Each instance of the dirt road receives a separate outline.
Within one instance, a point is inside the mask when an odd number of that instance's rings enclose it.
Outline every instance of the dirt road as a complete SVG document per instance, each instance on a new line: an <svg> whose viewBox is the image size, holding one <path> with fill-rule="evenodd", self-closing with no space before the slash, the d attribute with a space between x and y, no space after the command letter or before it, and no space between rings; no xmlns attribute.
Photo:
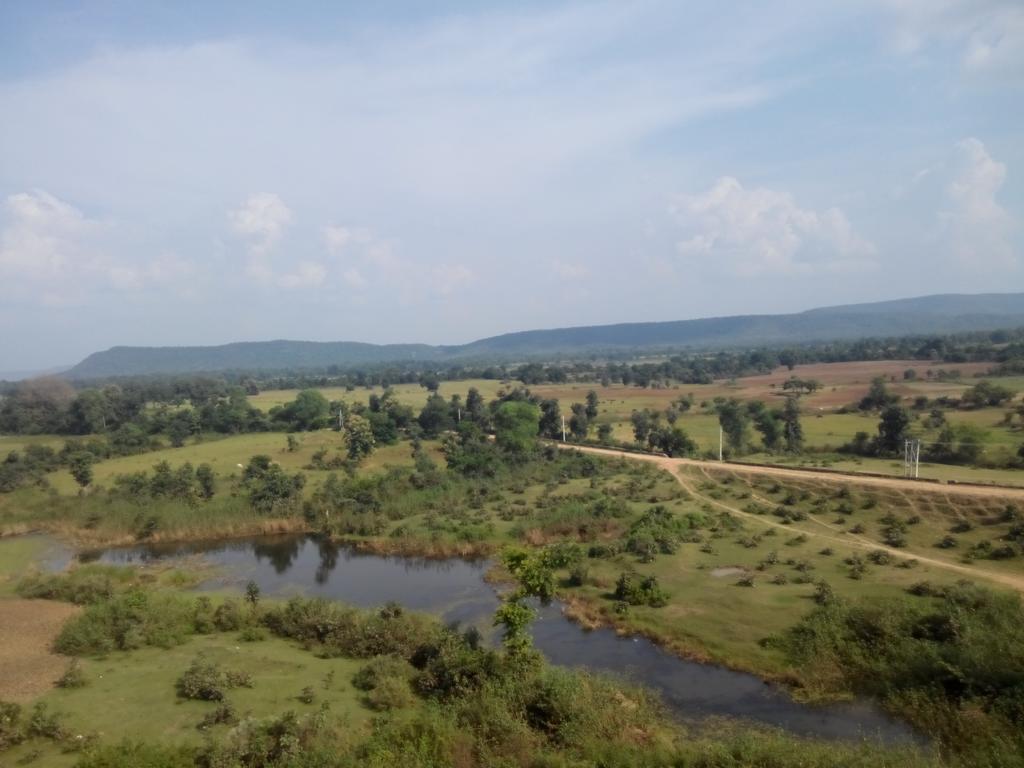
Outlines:
<svg viewBox="0 0 1024 768"><path fill-rule="evenodd" d="M1005 499L1024 502L1024 487L1017 488L962 485L922 482L904 478L867 476L854 473L817 472L795 468L728 463L682 458L671 458L647 454L632 453L589 446L564 445L564 447L597 454L652 462L671 471L674 467L687 466L708 469L721 469L743 474L765 475L793 479L817 481L841 485L850 484L918 492Z"/></svg>
<svg viewBox="0 0 1024 768"><path fill-rule="evenodd" d="M810 472L796 469L728 464L625 452L588 446L563 445L562 447L600 455L643 461L654 464L669 472L694 497L740 517L755 520L760 524L792 531L792 527L750 513L704 494L679 471L685 467L693 467L705 473L711 469L727 469L741 474L768 475L787 479L805 479L843 484L858 484L919 492L956 493L966 495L1005 498L1009 500L1024 500L1024 489L1012 489L939 485L898 478L882 478ZM899 558L913 557L922 563L968 576L986 579L1024 592L1024 575L995 572L930 557L886 546L862 537L846 533L820 521L814 520L828 532L803 530L807 535L826 542L869 550L884 550Z"/></svg>

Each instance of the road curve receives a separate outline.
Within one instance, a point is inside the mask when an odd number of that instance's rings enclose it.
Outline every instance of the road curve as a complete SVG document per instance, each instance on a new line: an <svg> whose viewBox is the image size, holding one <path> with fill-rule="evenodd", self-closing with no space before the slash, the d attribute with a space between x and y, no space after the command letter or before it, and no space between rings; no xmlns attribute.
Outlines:
<svg viewBox="0 0 1024 768"><path fill-rule="evenodd" d="M1024 499L1024 489L1013 489L938 485L897 478L882 478L812 472L783 468L730 464L636 453L586 446L559 444L563 448L601 455L644 461L654 464L669 472L687 491L697 498L738 516L754 520L760 524L772 526L787 530L794 530L782 524L748 512L702 493L679 473L681 467L696 467L702 470L716 468L733 470L737 472L791 478L823 480L838 483L854 483L917 491L929 491L945 493L955 490L966 495L995 496L1012 499ZM912 557L923 563L952 572L985 579L1024 593L1024 577L1009 573L995 572L930 557L916 553L889 547L862 537L835 531L836 535L801 529L801 532L818 540L868 550L884 550L897 557L904 558ZM993 494L992 491L1010 491L1009 494Z"/></svg>

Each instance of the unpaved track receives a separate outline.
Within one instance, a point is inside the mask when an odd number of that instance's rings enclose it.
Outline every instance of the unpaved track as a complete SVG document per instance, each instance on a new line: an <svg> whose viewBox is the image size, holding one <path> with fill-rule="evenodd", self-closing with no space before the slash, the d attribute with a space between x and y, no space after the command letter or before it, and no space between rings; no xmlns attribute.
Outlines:
<svg viewBox="0 0 1024 768"><path fill-rule="evenodd" d="M765 475L785 478L825 482L839 485L852 484L906 491L1015 500L1024 501L1024 487L953 485L917 481L904 478L867 476L854 473L818 472L778 466L764 466L734 463L723 463L683 458L674 458L586 446L559 444L563 447L597 454L652 462L672 472L675 467L686 466L731 471L743 474Z"/></svg>
<svg viewBox="0 0 1024 768"><path fill-rule="evenodd" d="M902 491L949 493L960 495L1024 499L1024 489L1014 489L937 485L896 478L882 478L808 472L795 469L715 463L697 460L630 453L588 446L561 445L565 448L602 455L643 461L654 464L667 471L694 497L738 516L789 531L794 528L745 511L701 493L679 470L684 467L695 467L707 476L709 469L724 469L743 474L768 475L788 479L820 480L837 484L853 484L885 487ZM1024 592L1024 576L990 571L933 558L890 547L853 534L842 533L838 535L806 530L800 531L817 540L869 550L883 550L899 558L912 557L923 563L946 570L992 581ZM814 520L830 531L840 532L822 521Z"/></svg>
<svg viewBox="0 0 1024 768"><path fill-rule="evenodd" d="M66 667L68 659L51 651L52 644L66 620L81 610L76 606L55 601L37 600L0 599L0 700L28 701L51 689Z"/></svg>

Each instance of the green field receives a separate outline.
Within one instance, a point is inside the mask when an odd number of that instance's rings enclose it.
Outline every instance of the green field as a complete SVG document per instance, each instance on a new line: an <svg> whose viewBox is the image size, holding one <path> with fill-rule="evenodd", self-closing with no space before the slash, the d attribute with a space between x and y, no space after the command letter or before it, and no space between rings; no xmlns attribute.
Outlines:
<svg viewBox="0 0 1024 768"><path fill-rule="evenodd" d="M679 385L669 388L645 388L616 384L604 388L597 383L545 384L528 387L538 397L558 399L565 415L573 402L584 402L587 392L594 389L600 399L599 414L593 425L612 424L614 440L629 443L634 439L630 417L634 410L651 409L662 411L681 396L692 396L694 407L679 417L678 423L696 443L700 452L714 454L719 446L718 416L709 410L715 397L757 398L776 405L782 398L781 382L792 375L823 380L825 386L815 394L801 397L802 419L808 461L820 461L812 452L830 452L851 441L858 432L877 434L878 415L874 413L836 413L837 408L855 403L866 393L872 377L879 374L895 377L888 387L908 404L917 396L958 396L978 381L988 380L1018 392L1024 391L1024 377L973 378L989 366L978 364L945 367L962 371L961 380L936 381L925 378L927 370L943 368L910 361L798 366L791 372L781 369L772 374L704 385ZM1008 424L1003 418L1011 406L970 410L944 410L951 425L966 424L981 428L986 463L1000 465L1013 458L1024 441L1024 427L1018 418ZM1024 470L922 464L922 477L1024 485ZM501 382L494 380L443 381L438 392L447 398L457 394L464 398L469 388L476 387L487 400L500 390L522 385L518 382ZM884 460L850 458L829 462L835 468L902 474L902 468ZM399 401L418 409L425 403L429 392L419 384L403 384L392 387ZM296 390L272 390L250 397L250 402L264 410L294 400ZM349 402L365 402L371 392L381 393L379 389L324 388L324 396ZM926 444L937 439L940 429L924 426L925 413L914 412L910 433ZM920 378L912 381L902 380L903 369L916 369ZM755 460L789 463L784 457L760 456ZM759 436L752 429L751 438L756 446Z"/></svg>
<svg viewBox="0 0 1024 768"><path fill-rule="evenodd" d="M175 682L199 653L231 671L246 672L252 676L252 688L234 688L229 695L240 717L262 718L293 709L298 715L315 712L323 704L328 704L330 716L355 737L365 734L372 712L361 701L361 693L350 684L351 677L364 663L354 659L321 659L285 640L272 638L253 643L240 642L236 633L193 636L187 643L169 648L143 648L85 660L81 665L89 684L78 689L56 689L39 699L53 712L58 713L73 735L71 742L99 737L109 744L125 739L167 743L201 744L206 734L196 727L203 717L215 708L215 703L182 699L175 694ZM32 739L2 754L6 765L21 765L33 754L32 765L73 766L80 756L74 752L66 752L48 740ZM303 704L298 697L306 686L313 687L317 698L313 704ZM211 733L220 736L228 731L229 725L212 726Z"/></svg>

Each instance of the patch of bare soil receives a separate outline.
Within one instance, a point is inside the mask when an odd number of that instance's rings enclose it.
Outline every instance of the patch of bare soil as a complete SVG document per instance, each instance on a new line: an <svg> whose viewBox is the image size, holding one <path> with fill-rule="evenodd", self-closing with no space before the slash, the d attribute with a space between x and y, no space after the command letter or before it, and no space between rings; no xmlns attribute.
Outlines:
<svg viewBox="0 0 1024 768"><path fill-rule="evenodd" d="M716 567L710 571L710 576L717 578L722 578L737 575L743 575L748 572L745 568L733 566L724 566L722 567Z"/></svg>
<svg viewBox="0 0 1024 768"><path fill-rule="evenodd" d="M52 652L51 646L65 621L80 611L78 606L53 601L12 599L0 601L0 700L25 702L33 699L50 689L66 668L67 658Z"/></svg>

